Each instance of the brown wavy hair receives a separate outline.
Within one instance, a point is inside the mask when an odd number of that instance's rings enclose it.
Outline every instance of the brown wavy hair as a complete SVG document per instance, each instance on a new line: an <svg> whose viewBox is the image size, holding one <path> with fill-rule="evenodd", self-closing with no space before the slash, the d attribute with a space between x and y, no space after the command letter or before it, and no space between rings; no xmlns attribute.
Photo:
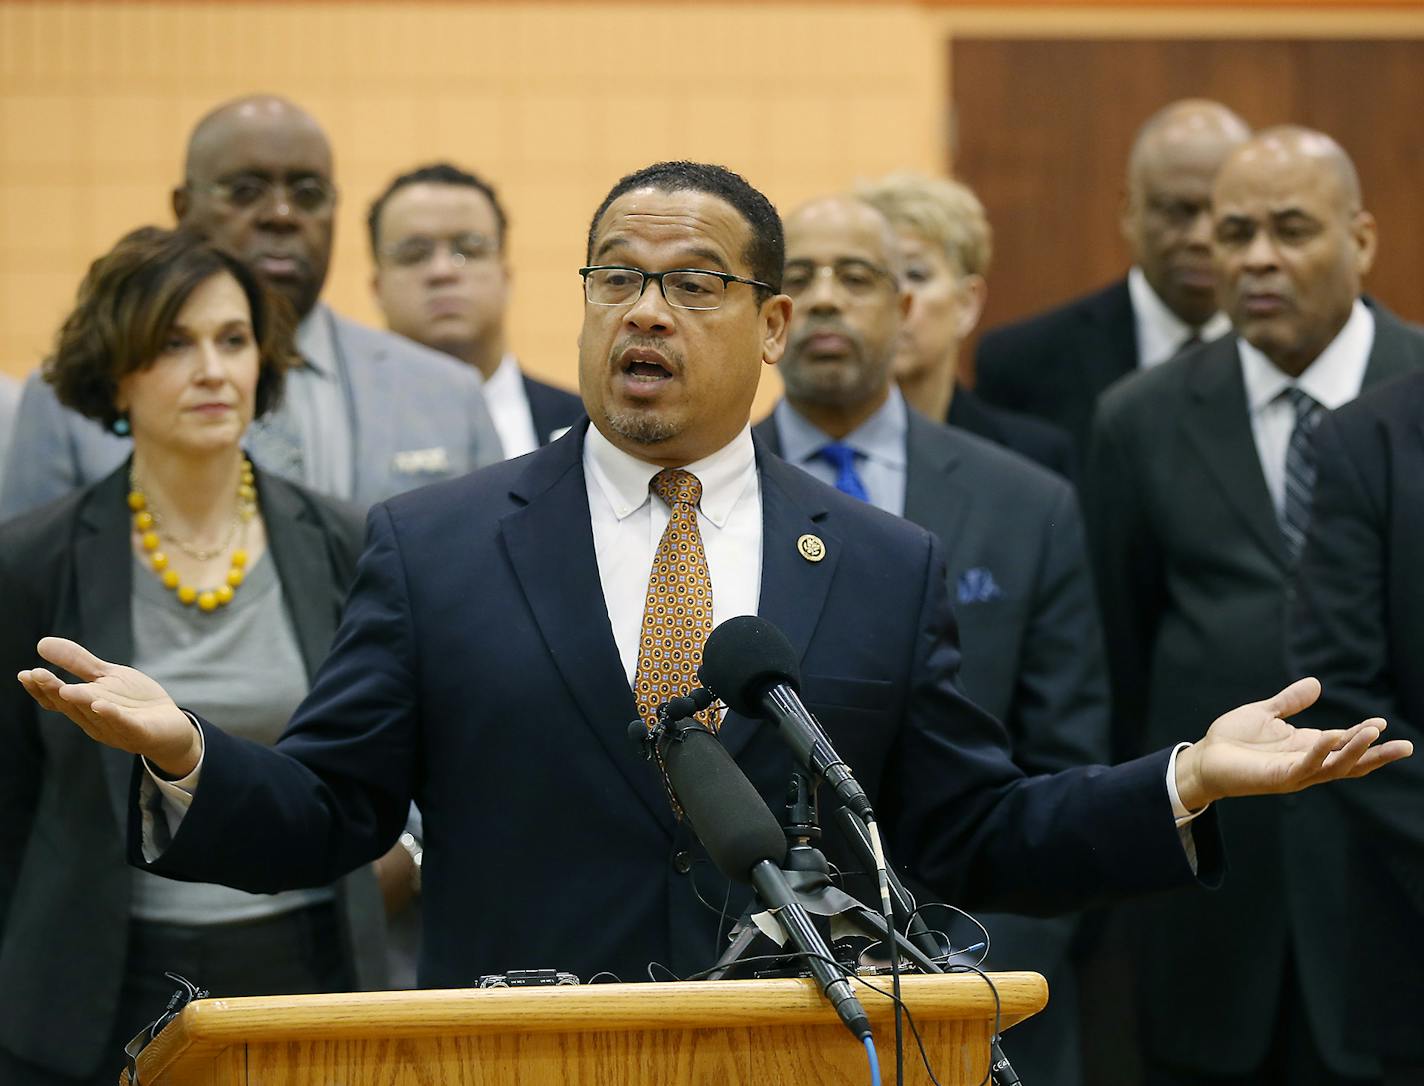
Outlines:
<svg viewBox="0 0 1424 1086"><path fill-rule="evenodd" d="M126 375L152 365L159 357L180 311L196 288L216 275L227 273L236 280L248 300L254 337L259 351L259 374L255 398L255 417L260 417L280 402L286 370L300 363L294 344L295 318L286 300L268 291L245 264L201 234L186 228L168 230L148 225L128 233L90 267L77 292L75 307L58 331L54 352L44 361L43 374L62 403L111 429L121 416L116 404L118 382Z"/></svg>

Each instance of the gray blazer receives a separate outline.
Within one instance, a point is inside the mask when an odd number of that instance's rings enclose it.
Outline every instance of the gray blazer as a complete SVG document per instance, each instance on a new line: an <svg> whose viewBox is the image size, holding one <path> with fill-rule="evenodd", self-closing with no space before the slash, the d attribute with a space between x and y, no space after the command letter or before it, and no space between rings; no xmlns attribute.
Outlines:
<svg viewBox="0 0 1424 1086"><path fill-rule="evenodd" d="M393 495L437 480L454 477L502 459L498 437L485 405L479 377L473 369L394 334L365 327L319 306L312 316L330 314L336 348L345 364L355 461L353 503L364 508ZM23 391L8 465L0 481L0 520L12 517L106 476L127 456L131 443L61 405L38 373L30 374ZM292 463L276 462L255 448L250 455L258 466L301 482ZM303 380L301 370L287 380Z"/></svg>
<svg viewBox="0 0 1424 1086"><path fill-rule="evenodd" d="M905 518L937 534L943 545L963 656L957 682L970 698L1007 725L1015 763L1030 775L1106 761L1109 709L1101 636L1082 523L1074 490L1065 480L1020 456L977 437L930 420L912 410L908 416ZM989 919L996 944L991 962L998 968L1028 968L1049 972L1066 957L1073 927L1073 918L1045 919L997 916ZM757 425L756 432L772 452L781 453L774 415Z"/></svg>
<svg viewBox="0 0 1424 1086"><path fill-rule="evenodd" d="M39 710L13 679L0 685L0 724L7 738L0 766L0 989L6 1010L0 1017L0 1046L21 1058L71 1077L89 1076L108 1054L101 1050L113 1027L125 962L131 877L124 850L128 791L135 758L95 743L62 718ZM7 674L38 663L33 644L43 633L72 637L104 659L123 662L132 658L132 560L123 468L93 487L0 527L0 656ZM360 517L348 507L259 472L258 483L270 549L309 679L328 651L361 545ZM384 988L384 908L369 865L339 881L338 906L344 925L344 942L360 988Z"/></svg>
<svg viewBox="0 0 1424 1086"><path fill-rule="evenodd" d="M1204 724L1234 706L1271 696L1293 678L1284 651L1290 563L1254 442L1236 338L1232 334L1123 381L1105 393L1098 407L1084 489L1113 682L1116 758L1198 737ZM1271 1044L1283 966L1292 958L1326 1064L1337 1074L1370 1075L1369 1065L1343 1035L1346 959L1339 942L1362 919L1349 913L1346 897L1347 844L1334 800L1321 789L1283 800L1228 800L1218 813L1232 852L1232 877L1214 894L1167 898L1142 909L1141 1000L1148 1054L1156 1060L1216 1074L1242 1074L1258 1064ZM1375 306L1376 335L1364 377L1365 387L1424 366L1424 335Z"/></svg>
<svg viewBox="0 0 1424 1086"><path fill-rule="evenodd" d="M9 449L20 393L20 385L11 378L0 375L0 480L3 480L7 453Z"/></svg>

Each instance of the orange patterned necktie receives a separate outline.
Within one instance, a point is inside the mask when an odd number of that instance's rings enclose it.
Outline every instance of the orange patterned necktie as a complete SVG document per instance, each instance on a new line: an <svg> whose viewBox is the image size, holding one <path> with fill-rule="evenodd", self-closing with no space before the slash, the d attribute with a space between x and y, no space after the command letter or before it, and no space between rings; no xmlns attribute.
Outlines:
<svg viewBox="0 0 1424 1086"><path fill-rule="evenodd" d="M669 506L671 515L659 543L650 574L643 617L634 687L639 715L650 729L655 723L658 708L670 697L687 695L697 685L696 672L702 657L702 647L713 628L712 590L704 547L697 520L697 508L703 489L695 475L680 469L664 469L652 478L649 489ZM715 707L697 715L697 719L711 728L716 726Z"/></svg>

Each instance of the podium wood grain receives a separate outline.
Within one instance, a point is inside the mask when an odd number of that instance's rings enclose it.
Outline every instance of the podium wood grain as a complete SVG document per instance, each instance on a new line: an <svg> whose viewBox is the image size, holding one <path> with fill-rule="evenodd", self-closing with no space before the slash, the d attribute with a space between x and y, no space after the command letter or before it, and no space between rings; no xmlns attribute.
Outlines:
<svg viewBox="0 0 1424 1086"><path fill-rule="evenodd" d="M190 1005L140 1057L141 1086L621 1086L636 1082L661 1086L789 1083L862 1084L869 1080L864 1051L845 1031L810 980L768 980L709 983L623 984L527 989L444 990L205 1000ZM972 1086L984 1078L994 999L982 977L962 975L903 978L903 992L942 1086ZM1035 973L995 973L1004 1029L1046 1005L1047 983ZM883 1069L893 1074L892 1005L888 999L858 985L875 1032ZM929 1083L907 1027L906 1082Z"/></svg>

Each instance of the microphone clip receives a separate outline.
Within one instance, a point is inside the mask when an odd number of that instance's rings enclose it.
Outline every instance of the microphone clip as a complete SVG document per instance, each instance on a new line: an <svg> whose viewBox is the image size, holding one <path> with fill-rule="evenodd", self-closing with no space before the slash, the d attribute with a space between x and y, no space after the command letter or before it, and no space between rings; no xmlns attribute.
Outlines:
<svg viewBox="0 0 1424 1086"><path fill-rule="evenodd" d="M714 700L712 693L699 685L688 695L669 698L658 707L652 728L645 727L640 719L630 723L628 731L640 748L646 761L658 761L659 753L668 742L682 742L691 728L709 730L694 718L696 714L709 708Z"/></svg>

